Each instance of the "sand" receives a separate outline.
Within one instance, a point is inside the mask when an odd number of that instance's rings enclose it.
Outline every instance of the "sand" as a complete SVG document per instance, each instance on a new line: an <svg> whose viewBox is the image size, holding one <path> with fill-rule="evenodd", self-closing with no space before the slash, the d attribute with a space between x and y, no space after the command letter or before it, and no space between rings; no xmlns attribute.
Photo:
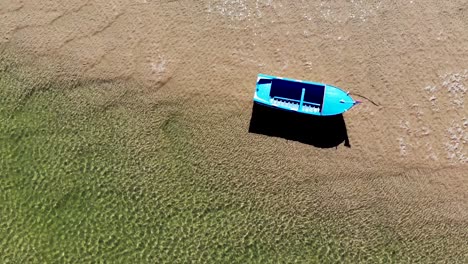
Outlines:
<svg viewBox="0 0 468 264"><path fill-rule="evenodd" d="M61 75L72 75L87 79L133 79L151 89L158 89L171 78L173 94L203 93L212 98L222 94L232 100L251 101L255 75L260 72L329 83L376 101L379 106L366 103L354 109L346 117L353 148L348 155L430 164L466 164L468 160L467 144L466 84L468 76L468 64L466 56L468 39L466 14L468 10L464 1L423 3L415 1L396 4L385 4L379 1L365 2L355 1L339 4L322 1L290 4L277 1L206 1L195 4L185 1L46 1L39 4L32 1L6 1L1 4L1 42L11 50L33 58L33 64Z"/></svg>
<svg viewBox="0 0 468 264"><path fill-rule="evenodd" d="M218 164L244 172L231 176L228 180L255 191L283 194L274 197L279 209L302 211L319 209L344 212L369 208L373 212L386 211L384 215L372 214L376 221L389 222L402 228L437 226L437 221L455 223L460 227L468 225L468 107L466 95L468 83L468 4L465 0L443 1L340 1L210 0L200 1L106 0L84 1L30 1L11 0L0 2L0 45L4 53L15 57L26 72L42 71L52 78L71 78L89 81L121 81L130 83L145 93L142 105L166 100L179 102L184 117L192 126L193 142ZM375 104L359 96L353 96L364 102L344 115L351 148L343 147L322 149L303 143L248 132L255 82L257 73L262 73L329 83L371 99ZM318 188L319 192L309 193L311 186ZM354 220L366 217L365 212ZM256 162L261 162L263 167L259 169Z"/></svg>

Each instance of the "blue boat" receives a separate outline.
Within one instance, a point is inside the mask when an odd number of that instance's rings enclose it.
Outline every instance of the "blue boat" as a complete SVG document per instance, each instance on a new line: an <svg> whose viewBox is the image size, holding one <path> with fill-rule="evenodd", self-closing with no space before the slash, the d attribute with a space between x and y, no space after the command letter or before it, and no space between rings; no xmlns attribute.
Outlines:
<svg viewBox="0 0 468 264"><path fill-rule="evenodd" d="M340 114L347 111L360 102L353 100L349 94L337 87L331 85L320 83L272 76L263 74L259 74L257 80L254 101L261 104L281 109L319 116L327 116Z"/></svg>

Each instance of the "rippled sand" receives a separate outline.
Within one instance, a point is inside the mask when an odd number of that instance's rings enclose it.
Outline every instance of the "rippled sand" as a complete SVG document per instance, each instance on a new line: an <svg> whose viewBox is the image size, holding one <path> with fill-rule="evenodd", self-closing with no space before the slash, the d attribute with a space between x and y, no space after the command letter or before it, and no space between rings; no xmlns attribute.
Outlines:
<svg viewBox="0 0 468 264"><path fill-rule="evenodd" d="M350 222L365 218L410 230L431 227L434 231L440 222L452 223L459 227L468 226L468 108L466 95L468 84L468 4L465 0L443 1L400 1L389 3L382 1L277 1L273 0L199 1L106 0L84 1L31 1L9 0L0 2L0 47L5 55L18 61L21 69L32 74L39 72L54 79L97 81L104 82L121 81L142 93L141 104L146 106L160 102L176 102L191 130L191 141L216 163L235 174L219 176L255 192L268 193L279 210L349 212ZM318 149L298 142L248 133L255 81L257 73L263 73L329 83L370 99L374 103L355 95L365 103L344 114L351 148ZM441 232L448 234L454 230L443 227Z"/></svg>
<svg viewBox="0 0 468 264"><path fill-rule="evenodd" d="M465 106L468 72L467 6L465 1L453 1L449 3L412 1L396 4L386 4L380 1L354 1L339 3L325 1L288 3L284 1L205 1L194 4L188 1L40 1L19 1L9 0L1 3L1 40L9 49L32 57L34 65L61 75L73 75L79 78L136 80L151 89L157 89L171 80L167 88L174 94L202 94L208 97L226 96L225 104L250 101L256 74L260 72L331 83L357 94L363 95L378 103L379 107L366 102L346 115L353 148L347 155L359 157L431 164L466 164L468 159L466 146L468 120ZM243 106L239 111L250 111Z"/></svg>

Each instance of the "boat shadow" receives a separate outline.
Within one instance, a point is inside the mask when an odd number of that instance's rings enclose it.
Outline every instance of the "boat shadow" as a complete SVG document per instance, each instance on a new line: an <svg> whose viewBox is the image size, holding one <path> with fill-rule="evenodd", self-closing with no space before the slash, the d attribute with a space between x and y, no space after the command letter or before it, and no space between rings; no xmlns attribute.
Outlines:
<svg viewBox="0 0 468 264"><path fill-rule="evenodd" d="M262 105L254 102L249 128L249 132L264 135L277 137L300 142L321 148L329 148L336 147L342 143L347 147L351 147L348 136L345 121L342 114L331 116L316 116L281 110L275 108Z"/></svg>

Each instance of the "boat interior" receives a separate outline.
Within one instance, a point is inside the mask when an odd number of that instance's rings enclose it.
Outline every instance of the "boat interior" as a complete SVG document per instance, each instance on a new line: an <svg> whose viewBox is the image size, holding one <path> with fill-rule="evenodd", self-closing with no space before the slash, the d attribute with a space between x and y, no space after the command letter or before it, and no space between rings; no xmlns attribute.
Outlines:
<svg viewBox="0 0 468 264"><path fill-rule="evenodd" d="M306 112L321 112L322 108L324 94L325 90L325 86L321 85L305 83L279 79L267 80L272 82L270 92L270 96L273 100L274 103L280 106L288 107L293 109L296 107L298 108L302 98L303 103L302 110Z"/></svg>

